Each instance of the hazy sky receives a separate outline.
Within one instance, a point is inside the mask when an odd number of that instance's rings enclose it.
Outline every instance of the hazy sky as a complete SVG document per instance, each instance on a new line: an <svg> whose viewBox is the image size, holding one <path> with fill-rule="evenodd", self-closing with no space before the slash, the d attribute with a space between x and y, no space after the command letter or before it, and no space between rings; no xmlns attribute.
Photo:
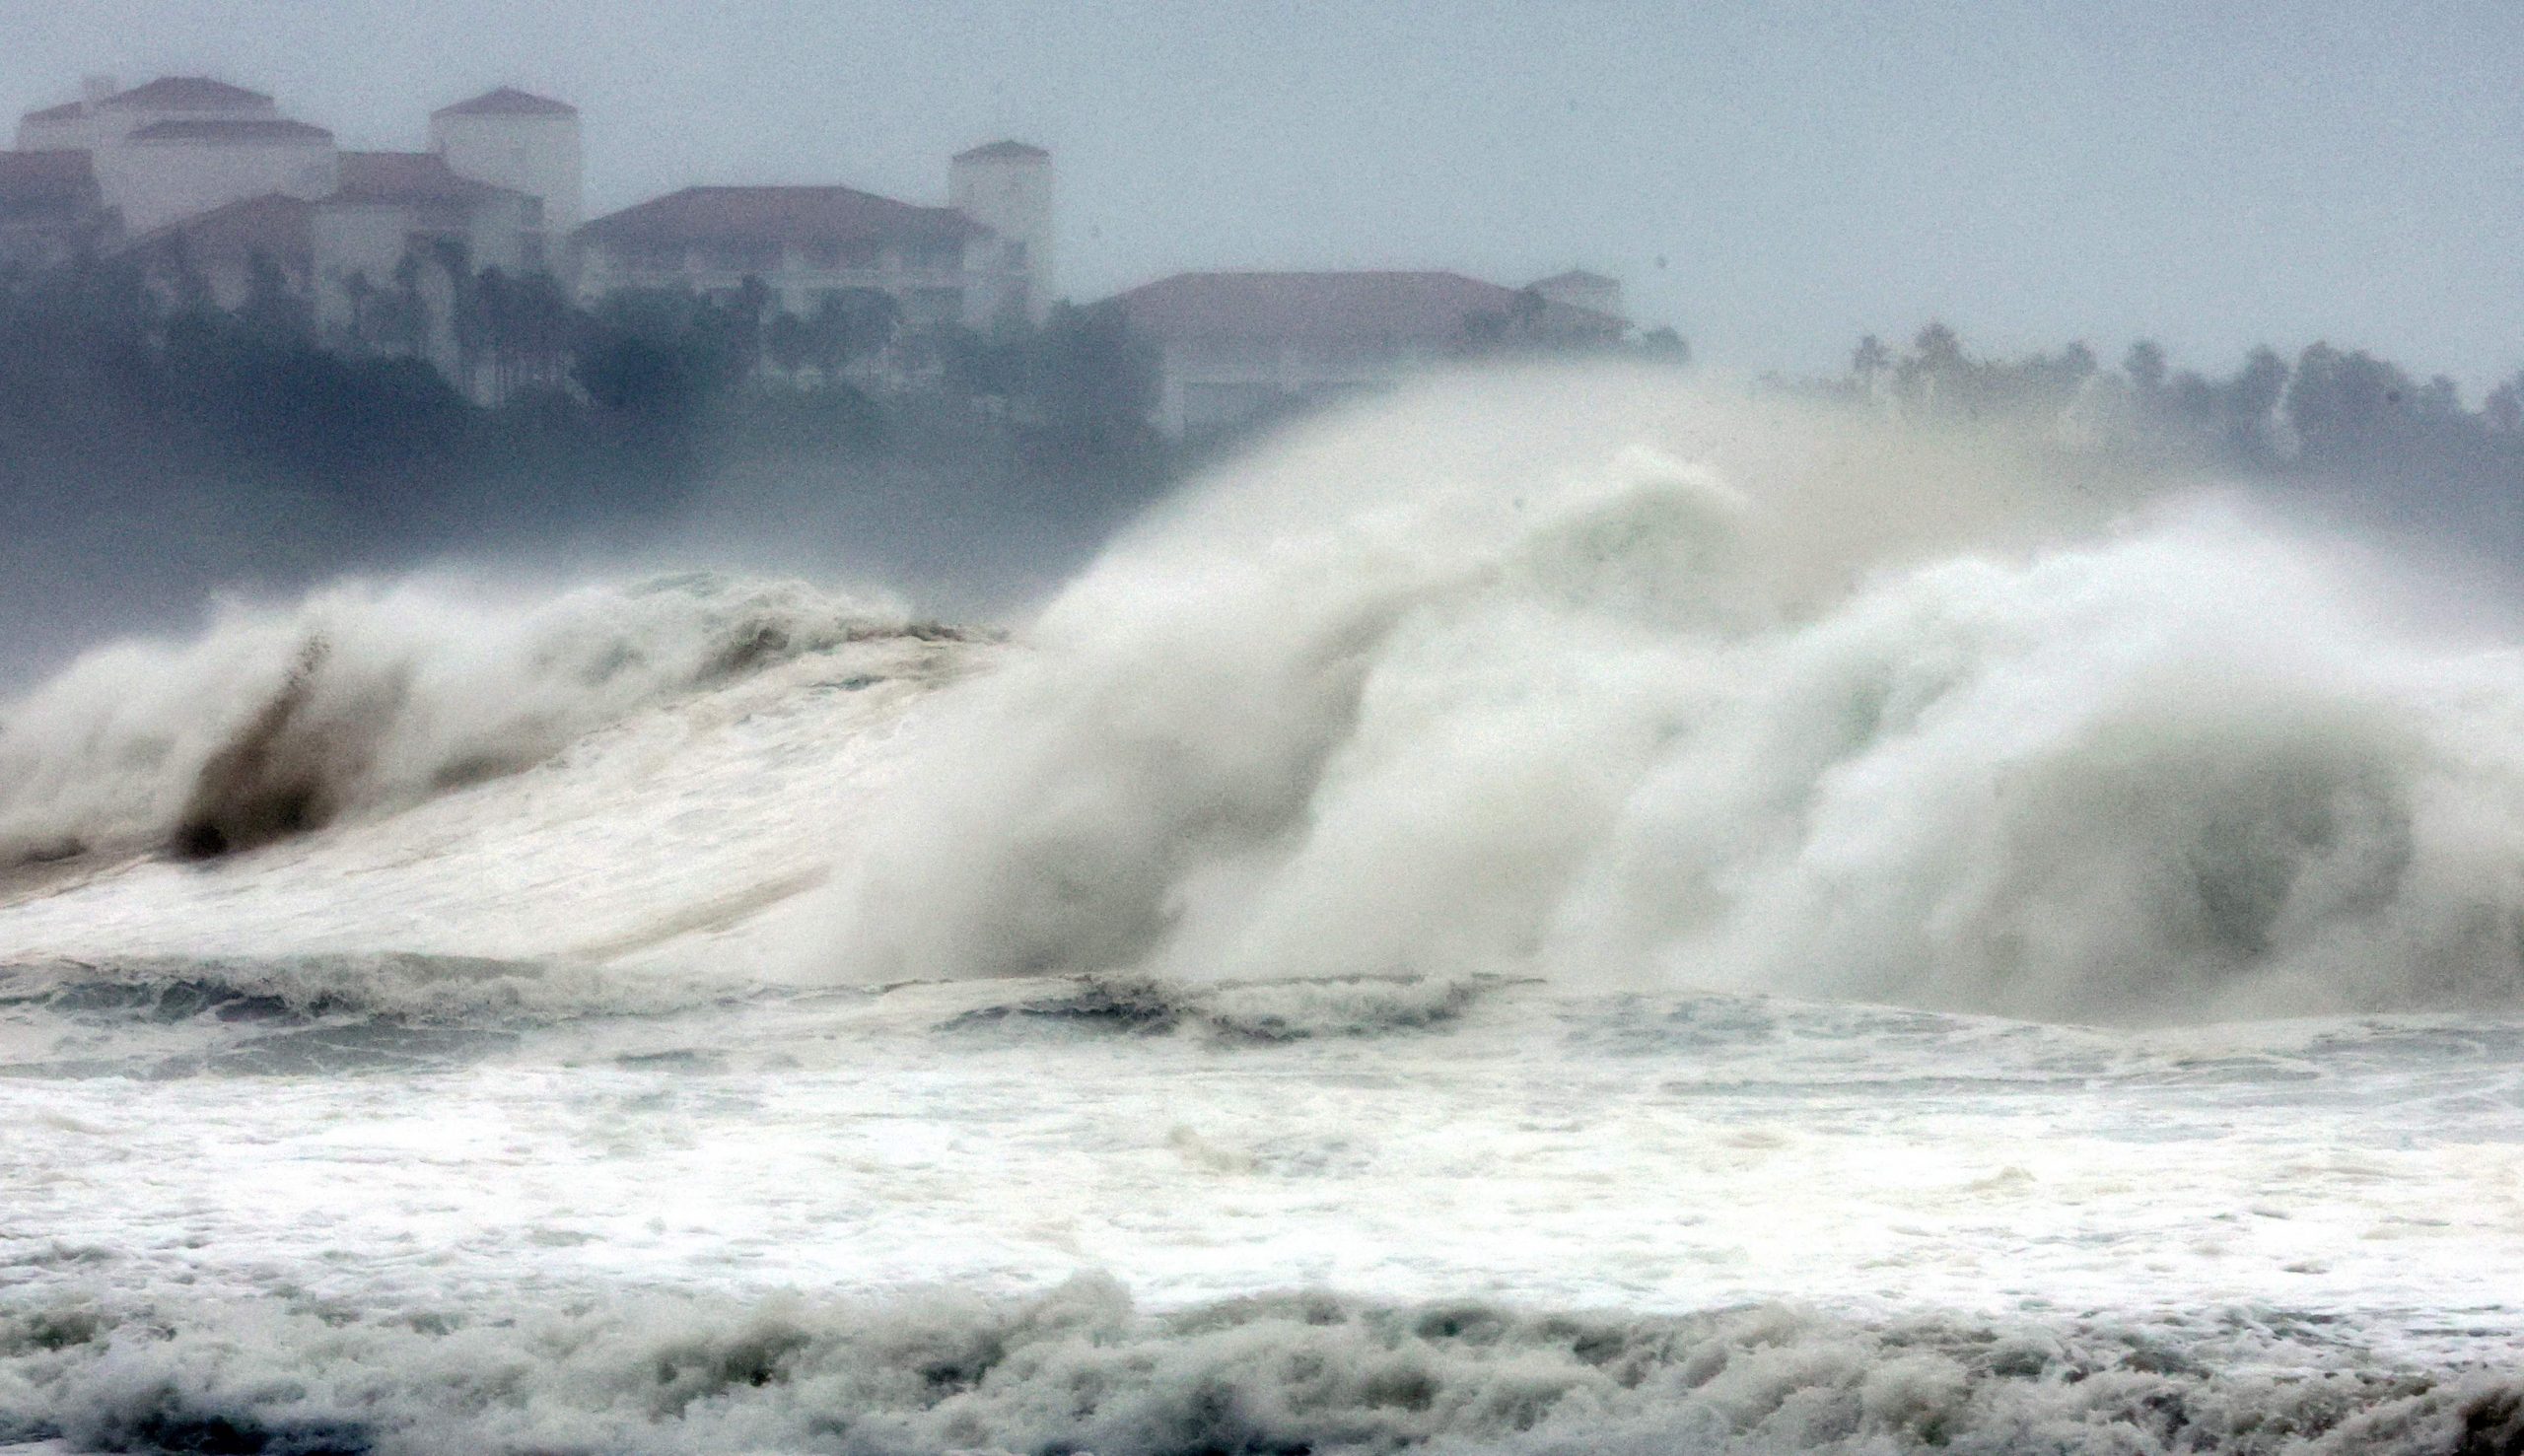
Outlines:
<svg viewBox="0 0 2524 1456"><path fill-rule="evenodd" d="M917 201L942 201L948 153L1005 134L1054 150L1065 199L1062 291L1084 300L1185 267L1450 266L1512 284L1578 263L1621 276L1639 319L1681 327L1708 360L1744 369L1836 370L1860 331L1903 336L1935 315L1981 346L2013 349L2085 337L2110 359L2139 333L2162 337L2181 360L2226 369L2249 343L2355 342L2480 386L2524 363L2524 0L2294 3L1615 4L1558 3L865 3L831 0L0 0L0 104L16 111L73 97L81 73L207 72L277 95L288 113L333 127L348 145L417 146L430 108L503 81L571 100L585 114L591 205L598 212L696 181L841 181Z"/></svg>

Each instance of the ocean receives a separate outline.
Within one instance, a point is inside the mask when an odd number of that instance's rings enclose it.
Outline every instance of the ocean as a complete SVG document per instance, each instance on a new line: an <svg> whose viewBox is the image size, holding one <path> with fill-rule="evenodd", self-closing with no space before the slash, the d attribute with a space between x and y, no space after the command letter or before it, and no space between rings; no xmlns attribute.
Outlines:
<svg viewBox="0 0 2524 1456"><path fill-rule="evenodd" d="M1361 407L1231 461L1138 524L1039 610L997 626L931 623L881 591L706 574L556 585L439 576L337 584L295 603L230 603L192 635L102 647L0 712L0 1443L84 1452L2524 1452L2524 653L2491 599L2449 600L2419 565L2182 474L1630 374L1451 381Z"/></svg>

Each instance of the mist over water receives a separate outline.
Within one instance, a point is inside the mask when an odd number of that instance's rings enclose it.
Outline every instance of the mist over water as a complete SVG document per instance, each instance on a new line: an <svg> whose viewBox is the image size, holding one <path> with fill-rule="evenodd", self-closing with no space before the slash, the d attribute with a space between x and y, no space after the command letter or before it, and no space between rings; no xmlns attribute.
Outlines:
<svg viewBox="0 0 2524 1456"><path fill-rule="evenodd" d="M2524 697L2515 651L2404 621L2372 559L2291 527L2214 483L2121 470L1998 432L1940 436L1862 417L1607 374L1460 382L1307 429L1233 465L1142 524L1047 606L1015 662L956 703L921 773L841 891L824 957L853 979L1122 970L1194 980L1298 976L1539 974L1568 984L1720 988L2059 1019L2141 1021L2515 1004L2519 993Z"/></svg>

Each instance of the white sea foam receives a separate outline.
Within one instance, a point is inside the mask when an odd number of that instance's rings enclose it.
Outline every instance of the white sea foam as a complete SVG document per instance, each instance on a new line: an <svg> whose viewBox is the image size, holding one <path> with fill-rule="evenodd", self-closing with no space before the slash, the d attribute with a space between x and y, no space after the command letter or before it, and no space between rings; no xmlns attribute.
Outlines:
<svg viewBox="0 0 2524 1456"><path fill-rule="evenodd" d="M537 596L416 580L387 585L339 584L287 610L233 605L192 642L127 642L98 650L0 712L0 865L164 846L194 854L224 853L349 816L406 805L448 786L513 771L632 711L752 666L903 623L901 610L881 600L844 597L800 585L684 576Z"/></svg>
<svg viewBox="0 0 2524 1456"><path fill-rule="evenodd" d="M826 958L859 979L1127 969L1179 978L1539 972L1594 984L1689 984L2049 1017L2153 1020L2389 1007L2512 1005L2524 991L2524 657L2403 630L2348 556L2203 486L2124 477L2019 441L1908 433L1892 424L1613 376L1453 385L1314 431L1228 471L1125 541L1047 608L1018 662L973 690L880 836L888 849L845 880Z"/></svg>
<svg viewBox="0 0 2524 1456"><path fill-rule="evenodd" d="M78 1450L714 1451L2481 1451L2517 1448L2524 1286L2523 1025L2511 1012L2100 1030L1853 1003L2131 1020L2511 1002L2520 713L2512 653L2407 624L2365 567L2238 504L2059 464L2034 444L1913 436L1879 423L1611 377L1436 388L1254 458L1151 521L1012 642L758 638L757 588L675 586L658 649L596 592L552 653L488 605L390 611L402 588L351 593L350 629L280 613L183 652L126 650L0 741L62 783L105 773L92 799L0 784L24 855L62 835L141 848L177 838L213 758L355 719L333 824L203 863L96 854L0 881L0 1434ZM808 979L776 962L788 914L838 865ZM395 713L367 714L369 668L324 686L333 663L418 661ZM461 789L482 740L550 756Z"/></svg>
<svg viewBox="0 0 2524 1456"><path fill-rule="evenodd" d="M945 1292L890 1301L738 1301L669 1296L475 1318L418 1307L365 1320L316 1308L172 1300L147 1308L58 1308L0 1318L0 1420L66 1434L73 1449L358 1453L830 1451L850 1456L889 1453L1091 1451L1122 1456L1237 1452L1718 1453L1944 1451L2352 1453L2398 1456L2512 1449L2524 1435L2524 1394L2510 1376L2370 1369L2319 1339L2240 1321L2130 1325L1913 1319L1872 1326L1773 1306L1676 1318L1526 1311L1478 1299L1389 1309L1324 1295L1279 1296L1148 1316L1111 1280L1084 1277L1036 1299L992 1301Z"/></svg>
<svg viewBox="0 0 2524 1456"><path fill-rule="evenodd" d="M755 798L806 801L849 779L818 855L841 869L831 908L797 960L856 982L1075 971L1197 981L1492 975L1603 987L1699 986L2064 1019L2147 1020L2514 1005L2524 987L2524 659L2404 620L2376 563L2197 483L2136 478L2004 435L1935 436L1842 412L1677 388L1670 377L1581 376L1451 383L1322 426L1226 469L1130 534L1018 637L881 754L910 766L880 787L863 771L883 717L767 699L830 690L822 671L751 693L758 784L736 759L660 782L591 770L466 806L471 864L385 833L294 872L264 862L221 884L139 871L23 914L25 952L615 954L686 922L724 926L786 901L815 873L791 839L750 858L736 850ZM195 644L107 649L11 708L0 736L0 847L17 860L156 846L231 848L331 818L370 816L542 758L602 725L660 723L664 703L764 659L827 647L900 616L793 586L691 580L576 592L514 610L422 586L337 589L289 613L238 612ZM633 872L635 842L582 839L571 922L417 914L395 877L481 885L482 912L550 875L497 846L499 823L582 780L577 816L615 801L679 833L718 801L724 873ZM352 864L373 895L318 913ZM286 926L257 909L299 887ZM634 756L690 753L668 733Z"/></svg>
<svg viewBox="0 0 2524 1456"><path fill-rule="evenodd" d="M357 1003L237 968L206 997L115 1000L74 980L26 1012L58 1040L41 1064L1 1053L0 1438L61 1431L77 1450L516 1451L1403 1449L1522 1450L2445 1451L2512 1422L2523 1331L2514 1094L2524 1023L2481 1017L2127 1034L1764 999L1578 996L1531 982L1449 996L1426 984L1201 986L998 980L768 997L625 1018L479 1020L485 1006Z"/></svg>

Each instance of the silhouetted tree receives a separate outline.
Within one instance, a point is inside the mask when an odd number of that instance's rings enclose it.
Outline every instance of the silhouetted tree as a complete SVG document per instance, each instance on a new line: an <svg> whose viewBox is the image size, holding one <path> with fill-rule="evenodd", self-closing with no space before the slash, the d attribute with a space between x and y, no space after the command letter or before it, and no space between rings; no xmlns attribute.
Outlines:
<svg viewBox="0 0 2524 1456"><path fill-rule="evenodd" d="M1159 361L1157 349L1130 329L1124 310L1110 303L1084 308L1056 305L1035 342L1027 386L1048 431L1059 441L1093 450L1112 450L1143 442L1159 386Z"/></svg>

